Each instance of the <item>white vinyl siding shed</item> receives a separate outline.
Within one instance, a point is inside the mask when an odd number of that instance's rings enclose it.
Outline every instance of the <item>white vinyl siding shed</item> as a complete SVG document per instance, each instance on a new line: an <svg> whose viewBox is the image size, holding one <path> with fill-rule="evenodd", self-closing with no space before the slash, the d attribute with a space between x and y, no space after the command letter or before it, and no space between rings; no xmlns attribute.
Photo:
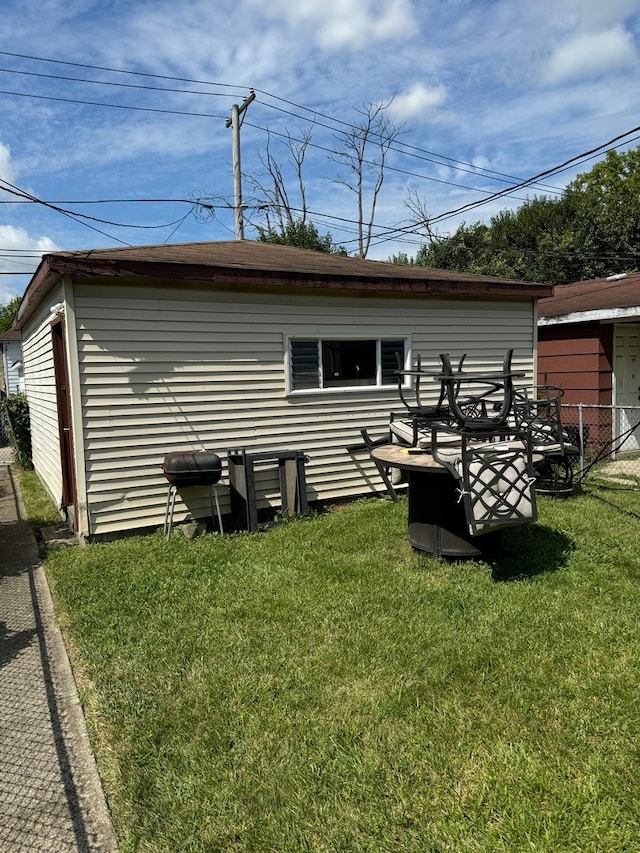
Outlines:
<svg viewBox="0 0 640 853"><path fill-rule="evenodd" d="M306 454L307 497L310 502L342 499L382 490L382 482L367 454L348 454L346 447L358 443L362 426L378 436L388 428L389 413L401 407L396 388L369 386L289 391L289 343L291 339L407 339L411 360L420 352L424 363L439 367L439 352L469 353L467 364L482 369L499 367L506 349L514 348L514 368L525 372L530 384L535 376L535 303L526 290L515 297L435 295L419 293L273 286L263 282L233 287L223 284L135 278L123 275L95 280L79 277L73 283L67 318L67 340L74 343L69 355L76 448L79 534L90 537L162 525L168 486L160 466L169 451L207 449L219 454L225 466L219 492L223 514L230 510L226 471L226 451L243 447L257 451L278 449L301 450ZM30 403L37 449L36 468L55 495L55 465L59 463L51 366L46 356L47 314L57 294L53 291L23 327ZM208 515L209 496L206 488L180 489L174 520ZM278 504L277 474L267 468L258 472L259 505ZM268 247L304 255L315 254L281 247Z"/></svg>
<svg viewBox="0 0 640 853"><path fill-rule="evenodd" d="M47 303L40 306L33 316L30 334L23 339L23 354L25 389L29 405L33 461L34 467L40 478L57 505L60 501L61 485L61 470L58 417L53 362L51 332L51 314L48 306L60 302L62 288L56 288L51 294Z"/></svg>

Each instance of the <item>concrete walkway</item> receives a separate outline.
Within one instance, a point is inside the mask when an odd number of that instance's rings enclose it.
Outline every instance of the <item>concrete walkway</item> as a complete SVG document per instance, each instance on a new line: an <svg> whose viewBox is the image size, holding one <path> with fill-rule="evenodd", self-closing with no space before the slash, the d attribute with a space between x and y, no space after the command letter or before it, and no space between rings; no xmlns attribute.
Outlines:
<svg viewBox="0 0 640 853"><path fill-rule="evenodd" d="M116 853L117 847L98 773L89 744L84 719L70 665L61 635L55 624L52 602L34 535L26 522L11 465L0 462L0 853L77 853Z"/></svg>

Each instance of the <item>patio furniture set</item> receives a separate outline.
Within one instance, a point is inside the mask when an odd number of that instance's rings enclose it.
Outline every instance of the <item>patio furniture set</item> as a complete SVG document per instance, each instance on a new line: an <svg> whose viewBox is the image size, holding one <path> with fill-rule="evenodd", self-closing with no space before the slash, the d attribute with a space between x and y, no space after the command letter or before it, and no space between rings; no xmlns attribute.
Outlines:
<svg viewBox="0 0 640 853"><path fill-rule="evenodd" d="M492 535L503 528L537 520L536 493L571 494L572 487L571 453L575 451L560 423L560 389L548 387L522 388L515 383L524 376L512 369L513 350L506 351L501 371L484 373L464 369L466 354L454 365L446 352L440 355L440 370L426 371L419 356L411 370L398 364L398 390L403 409L390 415L389 434L376 442L362 429L363 440L393 499L397 496L392 480L393 468L401 471L408 484L408 538L413 547L437 557L472 557L481 555L496 538ZM425 380L439 382L439 395L435 404L423 401Z"/></svg>
<svg viewBox="0 0 640 853"><path fill-rule="evenodd" d="M441 353L439 369L426 370L419 355L414 367L407 368L398 356L397 381L402 410L390 413L388 434L374 441L365 429L360 430L365 443L347 451L368 450L393 500L397 498L393 477L400 474L408 484L408 540L414 548L438 557L475 557L487 552L497 530L537 520L536 493L570 494L572 490L571 455L578 452L569 440L560 420L561 389L546 386L527 389L515 384L525 376L512 369L513 350L507 350L499 371L486 373L465 369L466 353L454 364L447 353ZM276 463L279 471L282 512L285 516L306 511L305 453L299 450L253 451L242 448L227 451L232 516L240 526L252 532L258 529L255 465ZM219 532L223 527L216 486L222 474L222 460L210 451L170 452L164 459L163 472L168 482L164 535L169 539L178 488L209 486L212 518L216 517ZM439 395L424 393L427 382L433 393L436 381Z"/></svg>

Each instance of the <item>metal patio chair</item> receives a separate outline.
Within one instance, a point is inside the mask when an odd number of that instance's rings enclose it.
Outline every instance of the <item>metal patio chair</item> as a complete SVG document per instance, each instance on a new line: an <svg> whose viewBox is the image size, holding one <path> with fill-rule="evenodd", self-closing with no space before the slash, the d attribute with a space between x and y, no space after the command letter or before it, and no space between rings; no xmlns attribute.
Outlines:
<svg viewBox="0 0 640 853"><path fill-rule="evenodd" d="M466 521L471 535L479 535L507 526L535 521L537 516L535 481L529 437L525 432L512 431L508 439L497 435L495 430L479 431L460 430L456 425L433 425L432 454L435 460L448 469L457 482L460 498L464 505ZM454 445L442 438L451 434L459 437L459 445Z"/></svg>
<svg viewBox="0 0 640 853"><path fill-rule="evenodd" d="M441 353L442 372L438 376L447 398L450 419L460 430L475 432L499 431L507 432L513 405L514 378L523 374L514 374L512 370L513 349L509 349L505 354L501 371L485 373L464 371L452 368L448 353Z"/></svg>
<svg viewBox="0 0 640 853"><path fill-rule="evenodd" d="M400 354L396 353L399 368L395 371L398 378L398 393L405 410L390 413L390 432L401 443L411 446L428 447L431 439L430 427L435 422L450 422L451 415L446 386L440 382L439 395L435 403L423 400L424 389L421 382L425 379L432 381L437 374L423 369L421 354L417 355L415 368L405 369L402 363ZM413 380L411 389L412 399L409 399L409 390L405 385L405 380L409 377ZM456 370L460 374L466 355L462 354L458 362Z"/></svg>
<svg viewBox="0 0 640 853"><path fill-rule="evenodd" d="M536 386L531 389L516 389L514 393L514 421L518 429L529 433L533 453L542 456L542 460L536 465L537 489L540 493L555 495L571 494L573 488L573 469L571 456L578 456L579 448L572 444L567 433L562 426L560 401L564 391L556 386Z"/></svg>

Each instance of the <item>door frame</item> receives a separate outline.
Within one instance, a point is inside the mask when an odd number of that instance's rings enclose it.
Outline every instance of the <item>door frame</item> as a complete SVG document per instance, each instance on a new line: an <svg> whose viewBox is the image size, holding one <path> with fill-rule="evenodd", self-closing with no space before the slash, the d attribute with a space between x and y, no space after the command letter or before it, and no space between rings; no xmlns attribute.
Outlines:
<svg viewBox="0 0 640 853"><path fill-rule="evenodd" d="M640 448L640 395L640 323L618 323L614 325L613 356L613 394L614 416L613 420L614 442L636 422L636 430L631 433L617 452L637 452ZM633 395L633 405L626 399L622 401L622 377L617 369L619 352L617 342L619 334L627 337L630 332L638 336L638 342L633 380L634 384L634 391L627 391L626 396ZM639 407L639 411L632 413L630 418L624 409L631 406ZM623 370L628 370L628 365L624 364ZM624 353L628 355L627 346Z"/></svg>
<svg viewBox="0 0 640 853"><path fill-rule="evenodd" d="M70 388L66 340L66 327L64 314L56 315L51 325L53 361L56 397L61 468L62 493L60 506L72 530L76 530L77 508L77 491L75 469Z"/></svg>

